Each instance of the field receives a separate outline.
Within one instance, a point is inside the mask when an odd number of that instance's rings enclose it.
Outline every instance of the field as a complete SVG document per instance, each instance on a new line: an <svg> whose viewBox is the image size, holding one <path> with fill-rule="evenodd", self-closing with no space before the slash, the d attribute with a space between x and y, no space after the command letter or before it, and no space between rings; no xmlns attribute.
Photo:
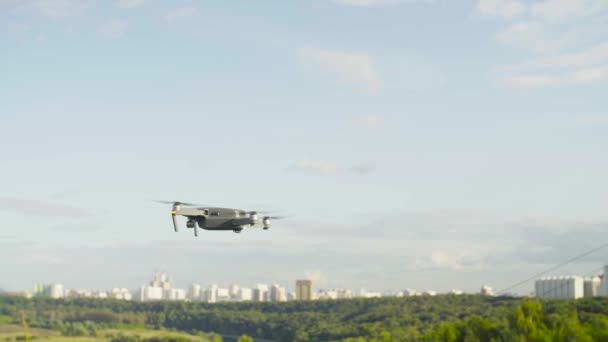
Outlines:
<svg viewBox="0 0 608 342"><path fill-rule="evenodd" d="M96 337L68 336L62 336L60 332L52 330L36 328L28 328L30 341L77 342L92 342L111 341L113 337L120 335L125 336L138 336L146 339L155 337L160 338L164 338L171 337L176 339L181 338L185 341L210 342L214 340L207 337L194 335L178 332L165 330L135 329L107 329L99 331ZM10 324L0 324L0 341L16 341L23 340L24 334L22 326Z"/></svg>

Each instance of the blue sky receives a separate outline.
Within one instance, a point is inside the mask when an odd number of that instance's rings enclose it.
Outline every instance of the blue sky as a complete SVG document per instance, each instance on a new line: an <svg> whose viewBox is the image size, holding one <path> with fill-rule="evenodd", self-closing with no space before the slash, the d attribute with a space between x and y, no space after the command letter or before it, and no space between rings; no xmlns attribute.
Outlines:
<svg viewBox="0 0 608 342"><path fill-rule="evenodd" d="M156 269L166 269L179 284L280 282L290 286L297 277L312 276L320 286L399 290L405 288L476 291L484 283L499 289L600 243L606 226L608 99L608 2L601 0L479 0L475 1L419 0L189 1L0 0L0 189L0 219L4 228L0 237L1 288L24 289L38 282L63 282L69 287L137 287ZM206 232L195 240L189 232L173 233L167 208L149 199L172 199L246 208L269 208L293 215L267 231L247 231L242 234ZM608 252L604 251L559 272L584 273L608 262Z"/></svg>

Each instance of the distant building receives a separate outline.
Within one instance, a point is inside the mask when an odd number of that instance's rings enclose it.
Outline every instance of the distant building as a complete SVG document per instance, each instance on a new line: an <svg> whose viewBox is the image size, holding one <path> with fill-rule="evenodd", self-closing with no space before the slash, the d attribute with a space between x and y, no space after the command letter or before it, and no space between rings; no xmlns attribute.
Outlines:
<svg viewBox="0 0 608 342"><path fill-rule="evenodd" d="M537 298L547 298L570 299L582 298L584 295L584 281L582 277L578 276L563 276L557 277L541 278L535 282L535 293Z"/></svg>
<svg viewBox="0 0 608 342"><path fill-rule="evenodd" d="M495 295L492 288L486 285L483 285L481 289L480 294L484 296L495 296Z"/></svg>
<svg viewBox="0 0 608 342"><path fill-rule="evenodd" d="M214 284L212 285L210 285L205 291L205 301L209 303L213 303L217 302L217 296L218 286Z"/></svg>
<svg viewBox="0 0 608 342"><path fill-rule="evenodd" d="M201 285L197 284L192 284L189 290L188 295L188 299L192 301L200 301L201 299Z"/></svg>
<svg viewBox="0 0 608 342"><path fill-rule="evenodd" d="M218 288L217 291L217 297L216 301L218 302L222 302L231 301L232 297L231 299L230 289L226 288Z"/></svg>
<svg viewBox="0 0 608 342"><path fill-rule="evenodd" d="M239 285L235 284L232 284L230 287L230 296L232 300L238 300L239 295L240 291L239 291L240 289Z"/></svg>
<svg viewBox="0 0 608 342"><path fill-rule="evenodd" d="M405 289L403 292L403 296L408 297L412 296L416 296L420 294L414 289Z"/></svg>
<svg viewBox="0 0 608 342"><path fill-rule="evenodd" d="M115 299L126 300L131 300L132 296L129 290L125 288L113 288L111 292L110 297Z"/></svg>
<svg viewBox="0 0 608 342"><path fill-rule="evenodd" d="M64 286L61 284L52 284L48 285L44 285L43 290L41 295L47 297L54 298L52 299L57 299L64 298L65 296Z"/></svg>
<svg viewBox="0 0 608 342"><path fill-rule="evenodd" d="M310 280L297 280L296 283L296 299L299 300L304 300L308 301L313 299L312 296L313 296L312 287L312 281Z"/></svg>
<svg viewBox="0 0 608 342"><path fill-rule="evenodd" d="M463 291L455 289L452 289L449 293L449 294L456 295L462 295L463 293Z"/></svg>
<svg viewBox="0 0 608 342"><path fill-rule="evenodd" d="M600 291L599 295L604 296L608 296L608 265L605 265L604 268L604 272L601 280L601 284Z"/></svg>
<svg viewBox="0 0 608 342"><path fill-rule="evenodd" d="M595 297L599 295L601 283L601 279L598 277L593 277L589 278L585 278L584 281L584 286L583 297L587 298L590 297Z"/></svg>
<svg viewBox="0 0 608 342"><path fill-rule="evenodd" d="M424 290L426 291L422 292L422 296L436 296L437 294L437 292L433 290Z"/></svg>
<svg viewBox="0 0 608 342"><path fill-rule="evenodd" d="M258 284L253 290L253 301L259 302L266 301L267 301L269 297L268 294L268 286L263 284Z"/></svg>
<svg viewBox="0 0 608 342"><path fill-rule="evenodd" d="M249 301L253 300L253 290L249 288L240 288L237 297L236 301Z"/></svg>
<svg viewBox="0 0 608 342"><path fill-rule="evenodd" d="M162 287L154 286L149 286L145 285L140 288L139 299L141 301L152 301L161 300L163 299L164 291Z"/></svg>
<svg viewBox="0 0 608 342"><path fill-rule="evenodd" d="M269 300L275 302L282 302L287 300L286 292L285 289L277 284L273 284L270 288L269 296Z"/></svg>

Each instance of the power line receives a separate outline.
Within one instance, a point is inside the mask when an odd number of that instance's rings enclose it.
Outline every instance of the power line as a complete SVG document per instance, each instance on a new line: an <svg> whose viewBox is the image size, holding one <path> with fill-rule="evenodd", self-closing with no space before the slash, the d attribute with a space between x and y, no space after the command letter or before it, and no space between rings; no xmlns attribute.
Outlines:
<svg viewBox="0 0 608 342"><path fill-rule="evenodd" d="M545 270L530 277L522 281L516 283L498 292L499 293L505 293L528 282L537 278L550 272L558 269L571 263L581 259L591 254L604 248L608 247L608 242L607 242L597 247L587 251L557 265Z"/></svg>

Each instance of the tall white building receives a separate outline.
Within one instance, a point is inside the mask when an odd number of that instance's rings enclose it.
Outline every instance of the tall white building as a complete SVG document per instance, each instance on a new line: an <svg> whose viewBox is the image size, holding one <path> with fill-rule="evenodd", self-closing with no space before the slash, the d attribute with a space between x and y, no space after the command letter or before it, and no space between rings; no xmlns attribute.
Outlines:
<svg viewBox="0 0 608 342"><path fill-rule="evenodd" d="M282 302L287 301L287 297L285 289L277 284L273 284L270 288L269 295L269 300L275 302Z"/></svg>
<svg viewBox="0 0 608 342"><path fill-rule="evenodd" d="M230 296L232 300L238 300L239 295L240 293L240 289L239 285L235 284L232 284L230 287Z"/></svg>
<svg viewBox="0 0 608 342"><path fill-rule="evenodd" d="M113 288L111 291L110 296L111 298L116 299L127 300L131 300L132 298L131 292L128 289L124 288Z"/></svg>
<svg viewBox="0 0 608 342"><path fill-rule="evenodd" d="M217 291L217 297L216 301L218 302L222 302L231 301L232 297L231 299L230 289L228 288L218 288Z"/></svg>
<svg viewBox="0 0 608 342"><path fill-rule="evenodd" d="M584 281L582 277L578 276L563 276L557 277L541 278L535 282L535 295L539 298L546 298L571 299L582 298L584 295Z"/></svg>
<svg viewBox="0 0 608 342"><path fill-rule="evenodd" d="M64 286L61 284L51 284L48 288L48 296L55 299L62 298L64 298Z"/></svg>
<svg viewBox="0 0 608 342"><path fill-rule="evenodd" d="M147 286L145 285L140 288L140 294L139 299L140 301L144 301L163 300L164 290L162 287L154 286Z"/></svg>
<svg viewBox="0 0 608 342"><path fill-rule="evenodd" d="M217 298L218 286L214 284L211 284L205 291L205 301L209 303L213 303L217 302Z"/></svg>
<svg viewBox="0 0 608 342"><path fill-rule="evenodd" d="M596 277L585 278L584 281L584 297L586 298L591 297L595 297L599 295L601 288L600 289L601 283L601 282L600 278L596 276Z"/></svg>
<svg viewBox="0 0 608 342"><path fill-rule="evenodd" d="M253 291L253 301L257 301L260 302L267 300L268 300L268 286L263 284L257 284Z"/></svg>
<svg viewBox="0 0 608 342"><path fill-rule="evenodd" d="M189 290L188 295L188 299L192 301L200 301L201 299L201 285L197 284L192 284Z"/></svg>
<svg viewBox="0 0 608 342"><path fill-rule="evenodd" d="M237 297L236 301L251 301L253 298L253 290L250 288L240 288Z"/></svg>
<svg viewBox="0 0 608 342"><path fill-rule="evenodd" d="M604 272L601 280L601 284L600 291L599 295L604 296L608 296L608 265L605 265L604 268Z"/></svg>

